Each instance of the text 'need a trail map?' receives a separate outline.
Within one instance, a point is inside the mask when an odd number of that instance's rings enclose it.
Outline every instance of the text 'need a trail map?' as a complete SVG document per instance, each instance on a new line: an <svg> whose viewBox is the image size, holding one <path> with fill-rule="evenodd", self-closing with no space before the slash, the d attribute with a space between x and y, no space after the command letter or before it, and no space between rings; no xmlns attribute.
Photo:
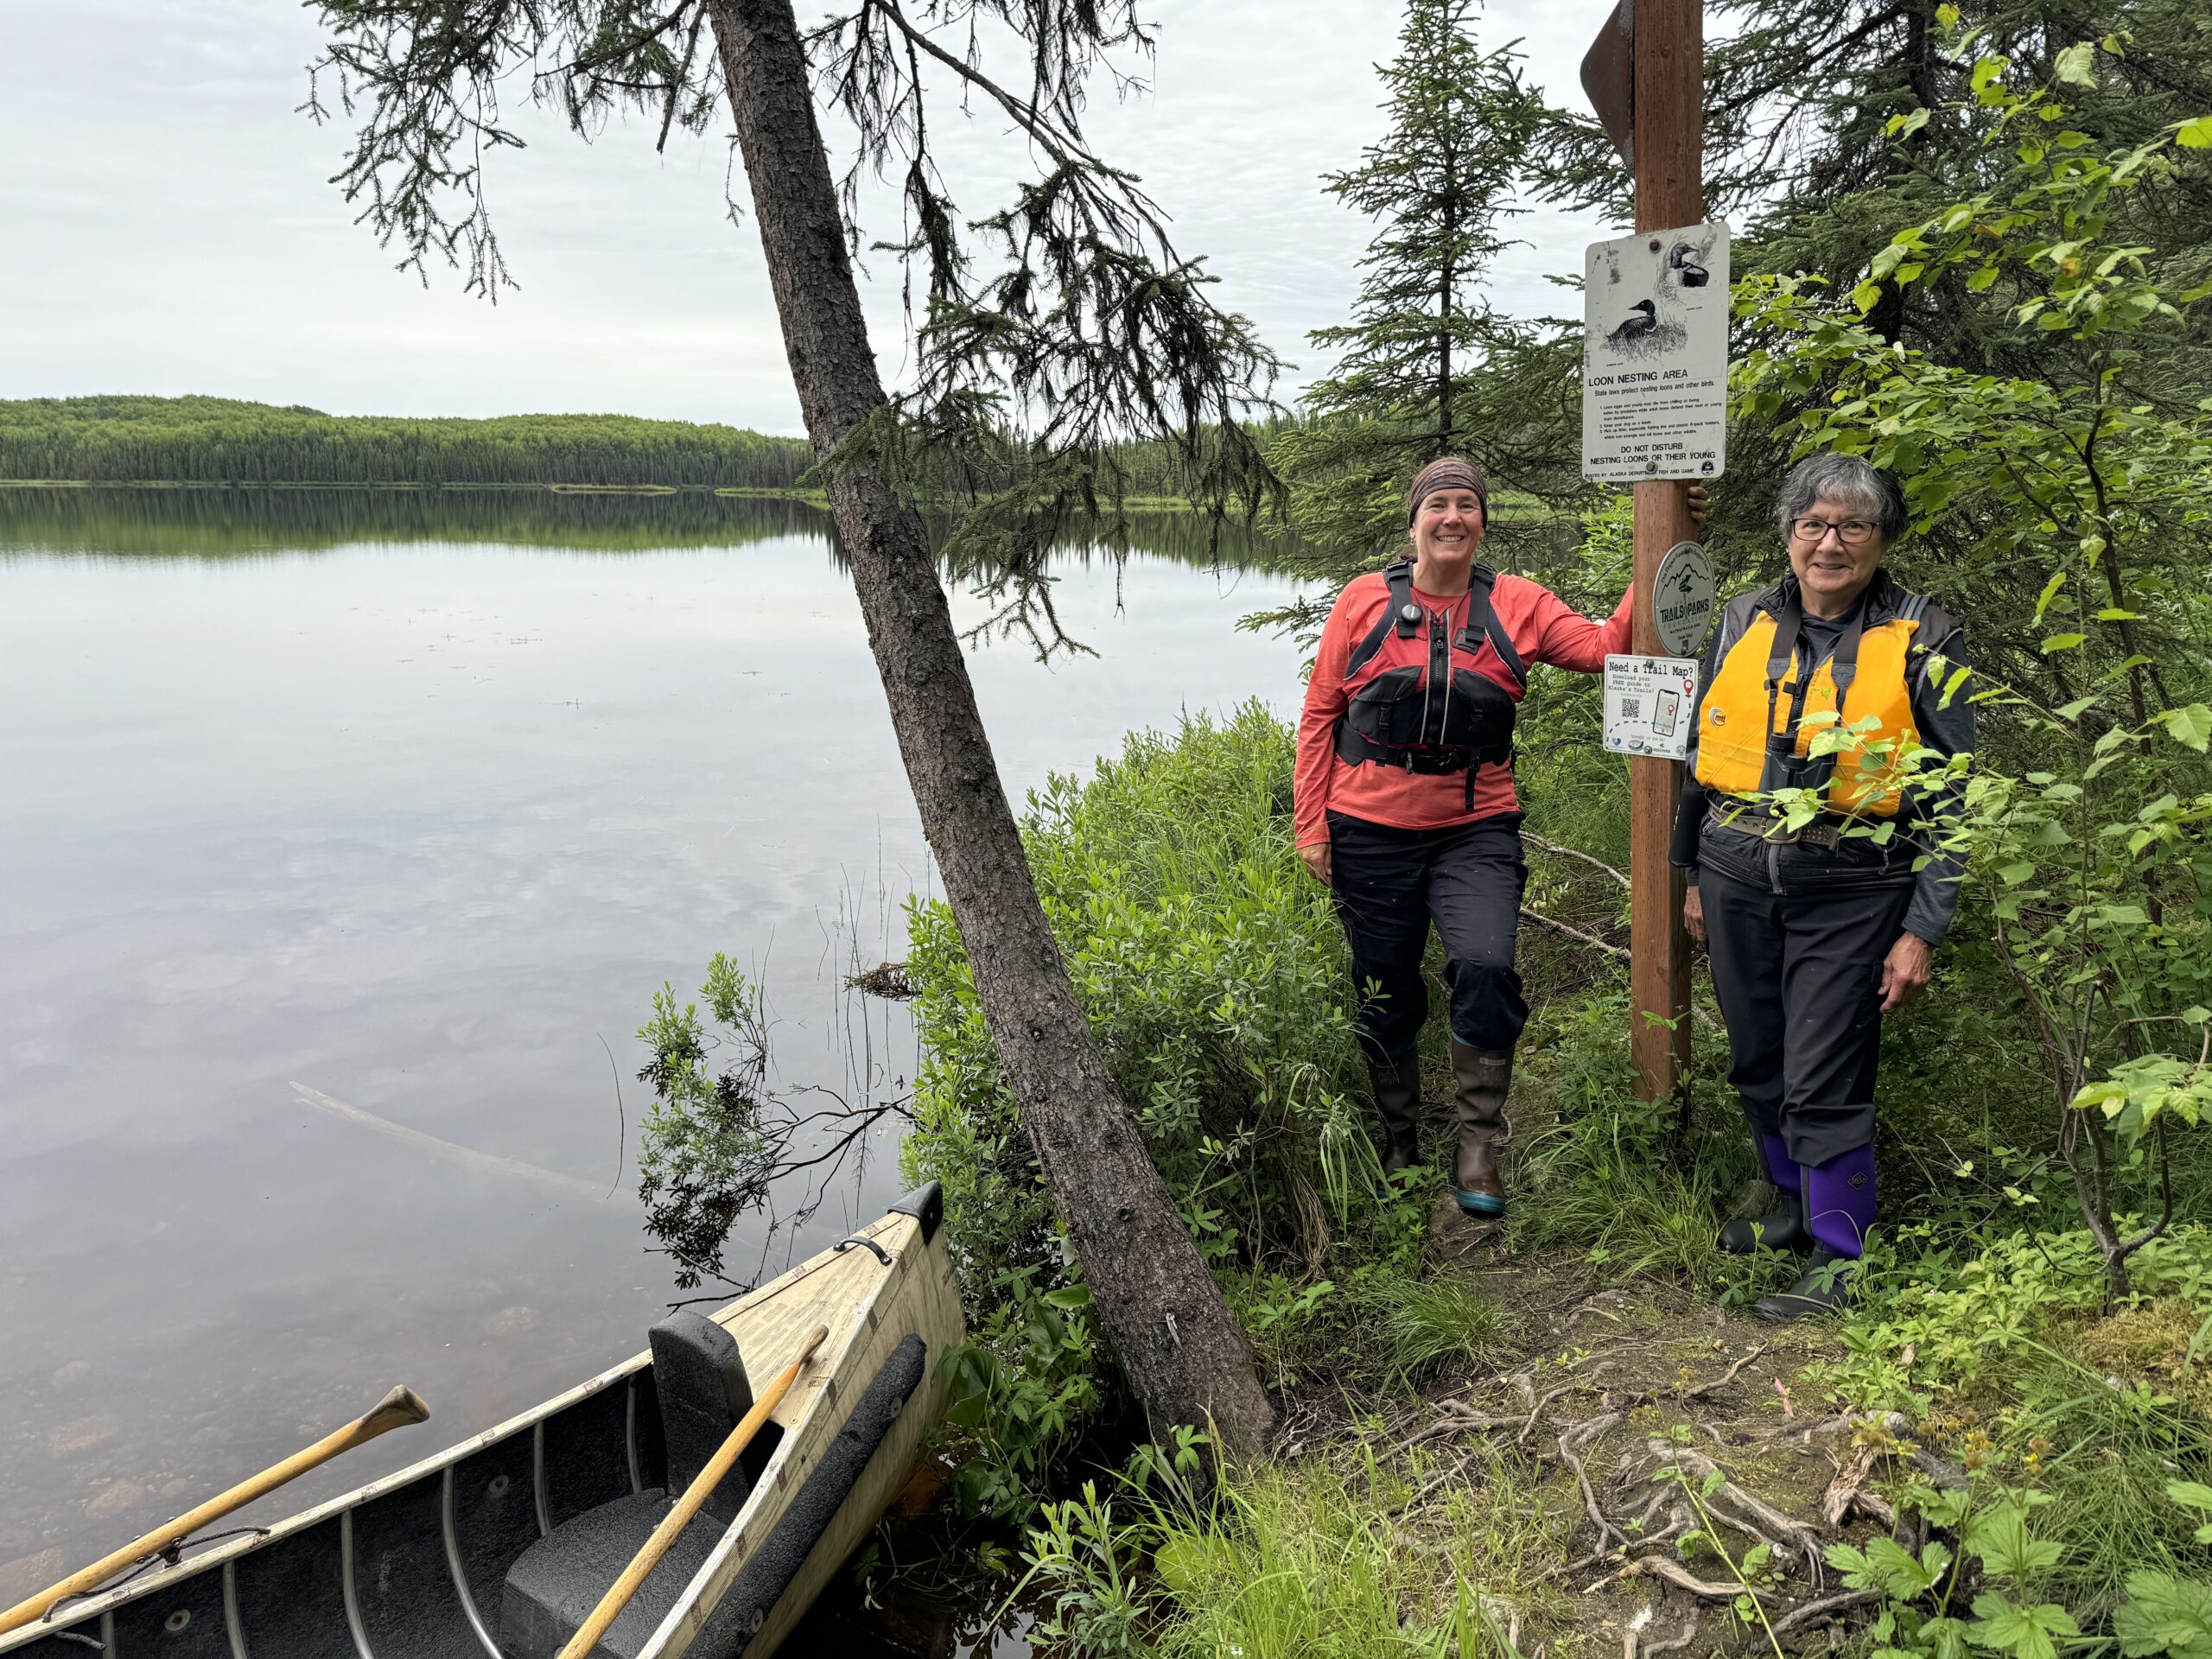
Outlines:
<svg viewBox="0 0 2212 1659"><path fill-rule="evenodd" d="M1591 480L1611 483L1715 478L1725 468L1730 233L1718 222L1592 244L1586 252L1582 474Z"/></svg>

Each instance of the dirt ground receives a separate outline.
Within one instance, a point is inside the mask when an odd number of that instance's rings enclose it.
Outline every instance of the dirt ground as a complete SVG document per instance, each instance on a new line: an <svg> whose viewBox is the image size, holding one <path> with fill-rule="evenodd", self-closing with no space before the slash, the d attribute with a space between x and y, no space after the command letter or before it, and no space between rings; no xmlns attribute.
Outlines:
<svg viewBox="0 0 2212 1659"><path fill-rule="evenodd" d="M1518 1254L1508 1249L1503 1224L1471 1223L1446 1193L1430 1216L1431 1258L1504 1302L1508 1349L1424 1387L1419 1402L1363 1423L1321 1391L1289 1402L1278 1449L1310 1454L1354 1442L1417 1464L1419 1487L1395 1522L1408 1548L1422 1548L1422 1510L1440 1510L1452 1483L1494 1480L1509 1467L1519 1510L1497 1519L1543 1528L1541 1547L1524 1559L1550 1561L1493 1610L1529 1657L1619 1653L1625 1659L1767 1647L1764 1633L1747 1618L1741 1569L1750 1567L1769 1621L1783 1647L1834 1646L1872 1597L1847 1591L1821 1558L1828 1543L1859 1543L1898 1524L1878 1491L1911 1452L1901 1420L1876 1424L1836 1414L1802 1377L1808 1364L1840 1351L1829 1323L1773 1325L1646 1277L1609 1286L1579 1253ZM1727 1559L1697 1535L1717 1536Z"/></svg>

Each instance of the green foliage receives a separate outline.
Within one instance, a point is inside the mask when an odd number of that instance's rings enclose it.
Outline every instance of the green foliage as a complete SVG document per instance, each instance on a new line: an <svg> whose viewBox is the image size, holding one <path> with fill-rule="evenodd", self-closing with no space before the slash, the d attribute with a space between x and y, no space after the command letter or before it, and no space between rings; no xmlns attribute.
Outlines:
<svg viewBox="0 0 2212 1659"><path fill-rule="evenodd" d="M1557 1117L1554 1126L1530 1140L1519 1181L1527 1198L1515 1205L1514 1238L1522 1247L1573 1245L1586 1250L1592 1262L1612 1275L1663 1274L1707 1289L1740 1268L1719 1254L1713 1240L1734 1193L1750 1172L1738 1112L1710 1077L1689 1080L1700 1110L1685 1146L1675 1103L1637 1102L1630 1092L1629 1037L1631 1015L1624 989L1610 985L1586 995L1564 996L1541 1007L1524 1045L1523 1077L1540 1085ZM1705 1044L1704 1062L1712 1066L1719 1058Z"/></svg>
<svg viewBox="0 0 2212 1659"><path fill-rule="evenodd" d="M1804 276L1754 276L1738 289L1740 316L1758 341L1737 378L1747 414L1792 430L1796 448L1862 453L1900 479L1916 524L1949 554L1938 589L1969 613L1982 672L1948 668L1945 691L1977 703L1985 741L1972 772L1906 744L1867 745L1870 763L1929 791L1950 849L1966 855L1980 900L1961 925L1988 931L2063 1115L2060 1147L2113 1294L2128 1292L2128 1259L2173 1220L2170 1130L2198 1116L2205 1001L2212 1001L2212 794L2202 758L2212 726L2195 638L2203 615L2197 525L2212 519L2212 415L2188 368L2202 360L2189 312L2212 293L2196 253L2136 239L2149 203L2184 186L2179 123L2112 151L2074 124L2063 92L2094 84L2096 64L2123 49L2115 38L2061 53L2045 86L2014 91L2005 59L1976 50L1969 35L1955 49L1971 68L1967 95L1945 112L1974 156L1967 194L1892 234L1845 307L1828 302ZM1925 291L1979 307L1981 362L1946 362L1859 321L1894 295ZM2123 1236L2115 1216L2145 1193L2158 1205L2148 1226ZM1925 126L1925 109L1891 118L1900 137ZM1853 736L1834 728L1814 741L1833 750ZM2158 1052L2177 1026L2189 1050ZM1801 818L1820 803L1786 804Z"/></svg>
<svg viewBox="0 0 2212 1659"><path fill-rule="evenodd" d="M1871 1259L1870 1295L1844 1329L1847 1357L1817 1373L1854 1405L1867 1409L1926 1410L1936 1401L1970 1392L1986 1379L2011 1376L2038 1357L2078 1320L2101 1310L2105 1298L2095 1241L2085 1229L2063 1232L1995 1231L1962 1250L1936 1249L1937 1227L1922 1221L1898 1229L1897 1255ZM2145 1245L2135 1260L2135 1290L2142 1297L2179 1296L2193 1306L2212 1313L2212 1230L2191 1224ZM1910 1351L1910 1371L1899 1362Z"/></svg>
<svg viewBox="0 0 2212 1659"><path fill-rule="evenodd" d="M2168 1574L2144 1571L2131 1574L2127 1584L2129 1600L2113 1611L2113 1630L2126 1659L2151 1659L2152 1656L2170 1655L2175 1659L2212 1659L2212 1585L2180 1580Z"/></svg>
<svg viewBox="0 0 2212 1659"><path fill-rule="evenodd" d="M1409 1659L1519 1659L1484 1586L1524 1587L1529 1551L1548 1542L1549 1527L1531 1527L1511 1510L1526 1499L1502 1462L1472 1482L1453 1483L1431 1521L1435 1541L1405 1548L1404 1507L1418 1489L1402 1473L1370 1462L1351 1474L1319 1463L1263 1465L1201 1507L1173 1484L1164 1493L1132 1480L1117 1497L1103 1499L1087 1485L1080 1503L1047 1507L1047 1523L1030 1535L1027 1583L1046 1591L1051 1630L1071 1656L1143 1654L1163 1659L1365 1659L1393 1654ZM1427 1467L1416 1461L1409 1479L1426 1480Z"/></svg>
<svg viewBox="0 0 2212 1659"><path fill-rule="evenodd" d="M212 397L88 397L0 401L0 479L101 481L297 483L522 484L793 488L813 462L805 442L727 427L607 415L515 416L479 420L328 416L315 410Z"/></svg>
<svg viewBox="0 0 2212 1659"><path fill-rule="evenodd" d="M1042 1505L1026 1551L1027 1569L1020 1589L1030 1592L1044 1610L1030 1634L1076 1659L1140 1659L1151 1650L1142 1639L1146 1599L1138 1583L1136 1569L1143 1540L1140 1528L1117 1520L1110 1501L1100 1499L1094 1482L1084 1482L1079 1498Z"/></svg>
<svg viewBox="0 0 2212 1659"><path fill-rule="evenodd" d="M1396 1373L1408 1378L1419 1378L1447 1359L1479 1360L1506 1335L1507 1318L1505 1306L1495 1296L1454 1275L1427 1279L1399 1279L1392 1287L1383 1329Z"/></svg>
<svg viewBox="0 0 2212 1659"><path fill-rule="evenodd" d="M1058 777L1031 798L1026 836L1039 892L1109 1064L1201 1249L1268 1338L1284 1337L1327 1306L1317 1273L1325 1254L1349 1269L1389 1239L1388 1211L1371 1198L1377 1167L1365 1122L1363 1074L1353 1044L1344 944L1325 891L1305 876L1291 845L1289 733L1256 703L1220 725L1193 716L1175 734L1137 734L1086 783ZM1082 1288L1001 1073L953 922L942 903L911 907L909 968L924 1057L903 1162L912 1178L945 1183L950 1230L978 1346L967 1412L985 1454L965 1496L1002 1514L1018 1514L1105 1399Z"/></svg>

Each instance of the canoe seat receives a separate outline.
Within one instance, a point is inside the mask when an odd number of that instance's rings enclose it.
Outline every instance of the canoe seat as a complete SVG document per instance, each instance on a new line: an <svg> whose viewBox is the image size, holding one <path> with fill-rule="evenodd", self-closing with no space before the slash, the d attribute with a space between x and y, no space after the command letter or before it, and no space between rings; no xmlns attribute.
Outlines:
<svg viewBox="0 0 2212 1659"><path fill-rule="evenodd" d="M668 1511L672 1494L685 1491L753 1402L753 1393L735 1342L720 1325L695 1311L684 1310L653 1327L650 1334L654 1389L666 1447L669 1488L626 1495L576 1516L526 1548L506 1572L502 1599L499 1646L506 1659L555 1659ZM594 1659L634 1659L737 1513L781 1435L774 1423L766 1423L594 1649Z"/></svg>

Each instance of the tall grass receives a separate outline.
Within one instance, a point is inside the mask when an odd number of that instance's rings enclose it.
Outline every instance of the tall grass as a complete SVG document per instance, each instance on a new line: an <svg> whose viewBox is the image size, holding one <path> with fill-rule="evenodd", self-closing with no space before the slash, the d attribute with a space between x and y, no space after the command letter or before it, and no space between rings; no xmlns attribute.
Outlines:
<svg viewBox="0 0 2212 1659"><path fill-rule="evenodd" d="M1049 1510L1049 1524L1032 1535L1029 1581L1053 1610L1044 1631L1070 1659L1140 1653L1162 1659L1373 1659L1376 1656L1453 1659L1518 1659L1509 1637L1522 1612L1547 1594L1541 1570L1556 1560L1572 1513L1523 1484L1516 1465L1484 1453L1485 1467L1463 1478L1430 1484L1431 1466L1420 1460L1395 1471L1367 1459L1263 1465L1199 1508L1129 1493L1105 1501L1094 1493Z"/></svg>

